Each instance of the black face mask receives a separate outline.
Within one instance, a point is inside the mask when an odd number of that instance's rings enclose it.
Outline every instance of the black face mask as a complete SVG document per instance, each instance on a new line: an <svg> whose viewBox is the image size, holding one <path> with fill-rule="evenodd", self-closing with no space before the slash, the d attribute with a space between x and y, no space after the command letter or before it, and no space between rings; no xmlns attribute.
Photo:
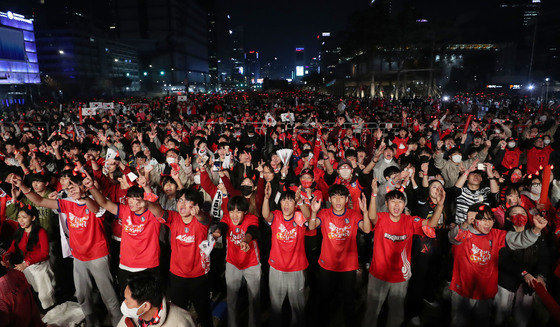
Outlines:
<svg viewBox="0 0 560 327"><path fill-rule="evenodd" d="M243 196L247 196L251 195L253 191L253 187L252 186L248 186L244 185L240 187L240 190Z"/></svg>

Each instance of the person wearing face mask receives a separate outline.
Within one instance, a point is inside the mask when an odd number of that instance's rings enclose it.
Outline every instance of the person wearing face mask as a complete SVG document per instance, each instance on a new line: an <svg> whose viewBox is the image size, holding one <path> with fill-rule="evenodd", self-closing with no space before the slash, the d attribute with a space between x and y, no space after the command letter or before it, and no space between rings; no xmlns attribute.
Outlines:
<svg viewBox="0 0 560 327"><path fill-rule="evenodd" d="M494 162L496 166L502 169L509 170L520 166L520 157L523 152L521 150L517 145L516 139L510 137L505 141L500 142L498 150L496 153Z"/></svg>
<svg viewBox="0 0 560 327"><path fill-rule="evenodd" d="M71 200L60 199L55 200L42 197L25 186L21 179L14 179L14 183L29 200L38 206L54 209L58 209L68 217L67 222L69 230L69 241L74 261L73 273L77 299L86 318L86 324L94 327L97 322L98 318L94 312L94 305L92 297L92 283L91 278L93 278L107 309L110 314L113 325L117 324L121 317L117 296L113 287L113 278L109 268L108 247L103 228L103 216L104 210L100 210L100 206L90 197L86 195L82 184L83 180L81 175L71 176L70 185L68 189Z"/></svg>
<svg viewBox="0 0 560 327"><path fill-rule="evenodd" d="M257 243L257 239L259 234L258 225L258 217L248 212L249 208L249 204L246 198L242 196L235 196L228 200L227 211L215 230L212 235L216 239L225 234L227 244L226 267L225 277L227 288L228 327L236 327L238 296L243 280L246 282L249 296L249 316L247 326L253 327L260 326L260 293L261 265L258 252Z"/></svg>
<svg viewBox="0 0 560 327"><path fill-rule="evenodd" d="M530 218L534 215L543 215L546 219L550 221L554 220L556 215L556 211L551 202L549 197L546 198L545 203L540 203L540 197L542 189L542 182L540 178L541 177L529 175L526 181L526 186L525 190L521 191L521 199L523 207L527 210Z"/></svg>
<svg viewBox="0 0 560 327"><path fill-rule="evenodd" d="M531 286L536 281L546 286L546 277L551 267L551 261L550 252L544 238L542 236L536 243L525 249L513 250L506 248L500 251L498 274L498 291L494 300L496 308L495 321L495 326L516 326L523 327L527 325L532 312L532 308L534 297L534 292ZM511 206L506 213L506 220L504 228L507 231L521 232L525 230L528 220L528 215L524 208L520 206ZM507 321L507 317L512 317L511 321Z"/></svg>
<svg viewBox="0 0 560 327"><path fill-rule="evenodd" d="M553 150L551 146L544 144L544 140L542 135L540 135L535 138L533 147L527 151L527 174L535 174L544 167L548 164L550 155Z"/></svg>
<svg viewBox="0 0 560 327"><path fill-rule="evenodd" d="M130 277L126 282L126 286L124 294L124 300L121 305L122 318L116 327L142 326L161 327L195 327L196 325L187 311L175 305L164 297L162 288L159 281L155 276L148 273L143 273Z"/></svg>
<svg viewBox="0 0 560 327"><path fill-rule="evenodd" d="M193 172L193 165L191 165L191 159L188 155L184 160L180 155L179 151L175 149L169 149L165 155L165 163L160 163L155 165L150 165L144 168L145 173L149 175L149 180L151 185L159 185L162 176L171 176L171 170L174 169L179 171L179 179L183 185L188 185L192 184Z"/></svg>
<svg viewBox="0 0 560 327"><path fill-rule="evenodd" d="M335 171L330 163L326 163L326 167L325 182L329 185L334 185L336 184L343 185L349 190L350 194L350 202L349 207L356 210L358 209L358 205L363 189L358 178L354 172L351 162L347 160L341 160L338 164L337 170Z"/></svg>
<svg viewBox="0 0 560 327"><path fill-rule="evenodd" d="M498 228L503 228L505 223L505 214L510 207L517 206L522 206L521 194L517 186L511 185L508 185L503 192L502 204L500 204L494 211L493 210L496 222Z"/></svg>
<svg viewBox="0 0 560 327"><path fill-rule="evenodd" d="M469 159L463 158L459 149L458 148L454 148L449 151L449 160L444 160L444 154L442 150L444 143L443 141L438 141L435 154L434 155L434 163L436 168L440 169L445 181L445 187L452 187L460 177L461 170L471 166L474 161L484 162L488 154L488 150L491 145L491 141L486 141L483 149L474 157Z"/></svg>
<svg viewBox="0 0 560 327"><path fill-rule="evenodd" d="M519 232L494 229L494 217L490 207L481 203L475 203L469 207L466 220L449 231L449 240L452 245L452 251L454 259L452 277L450 288L452 292L451 303L451 326L469 326L469 320L473 319L473 325L480 326L488 326L492 302L498 291L498 267L501 249L507 246L512 250L526 249L537 242L542 230L546 227L547 221L538 215L533 217L533 227Z"/></svg>

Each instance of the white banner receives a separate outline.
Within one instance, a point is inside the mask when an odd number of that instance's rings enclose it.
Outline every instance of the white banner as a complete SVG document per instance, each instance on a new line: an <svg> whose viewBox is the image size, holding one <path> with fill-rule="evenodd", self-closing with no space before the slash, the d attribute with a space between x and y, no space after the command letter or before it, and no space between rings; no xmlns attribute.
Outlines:
<svg viewBox="0 0 560 327"><path fill-rule="evenodd" d="M180 95L182 96L178 96L177 99L178 102L182 102L187 101L187 96L185 95Z"/></svg>
<svg viewBox="0 0 560 327"><path fill-rule="evenodd" d="M92 116L97 114L97 109L95 108L82 108L82 116Z"/></svg>
<svg viewBox="0 0 560 327"><path fill-rule="evenodd" d="M90 107L93 108L101 108L103 107L103 103L101 102L90 102Z"/></svg>

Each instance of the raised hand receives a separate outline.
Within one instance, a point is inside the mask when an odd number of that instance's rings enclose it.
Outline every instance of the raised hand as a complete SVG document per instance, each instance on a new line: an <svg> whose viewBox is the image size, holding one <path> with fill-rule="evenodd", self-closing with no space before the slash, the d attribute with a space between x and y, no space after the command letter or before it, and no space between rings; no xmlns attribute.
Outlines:
<svg viewBox="0 0 560 327"><path fill-rule="evenodd" d="M533 215L533 224L535 228L537 233L541 233L539 232L546 227L547 223L548 223L546 219L539 215L535 215L534 217Z"/></svg>
<svg viewBox="0 0 560 327"><path fill-rule="evenodd" d="M192 207L190 211L191 216L197 216L199 213L200 209L198 205L196 205Z"/></svg>
<svg viewBox="0 0 560 327"><path fill-rule="evenodd" d="M140 175L137 180L138 185L143 188L147 186L148 184L148 182L145 176L141 175Z"/></svg>
<svg viewBox="0 0 560 327"><path fill-rule="evenodd" d="M359 206L361 211L363 212L367 212L368 210L367 204L367 200L365 194L362 193L361 197L359 199Z"/></svg>
<svg viewBox="0 0 560 327"><path fill-rule="evenodd" d="M315 200L314 198L311 204L311 208L312 212L317 213L321 208L321 200L316 198Z"/></svg>
<svg viewBox="0 0 560 327"><path fill-rule="evenodd" d="M477 168L479 160L477 159L473 161L473 162L467 170L468 173L475 171Z"/></svg>
<svg viewBox="0 0 560 327"><path fill-rule="evenodd" d="M375 194L375 196L378 192L378 189L377 178L375 178L372 180L371 187L372 191L372 195Z"/></svg>
<svg viewBox="0 0 560 327"><path fill-rule="evenodd" d="M270 198L272 193L271 186L270 182L267 182L265 187L265 191L264 195L265 199L269 199Z"/></svg>

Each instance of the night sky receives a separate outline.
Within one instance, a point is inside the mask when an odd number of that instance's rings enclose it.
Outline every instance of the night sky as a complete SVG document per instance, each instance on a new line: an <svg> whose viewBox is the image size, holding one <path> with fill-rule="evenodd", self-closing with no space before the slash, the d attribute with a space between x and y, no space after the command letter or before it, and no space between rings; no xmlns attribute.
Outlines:
<svg viewBox="0 0 560 327"><path fill-rule="evenodd" d="M307 59L317 55L319 45L316 36L322 32L333 32L343 30L351 13L368 7L370 0L346 0L342 1L326 0L286 0L272 1L240 0L218 0L219 13L230 13L232 26L244 25L245 31L245 50L254 50L259 51L262 59L261 63L269 60L276 56L283 65L292 65L294 58L294 47L299 46L306 47L306 55Z"/></svg>

